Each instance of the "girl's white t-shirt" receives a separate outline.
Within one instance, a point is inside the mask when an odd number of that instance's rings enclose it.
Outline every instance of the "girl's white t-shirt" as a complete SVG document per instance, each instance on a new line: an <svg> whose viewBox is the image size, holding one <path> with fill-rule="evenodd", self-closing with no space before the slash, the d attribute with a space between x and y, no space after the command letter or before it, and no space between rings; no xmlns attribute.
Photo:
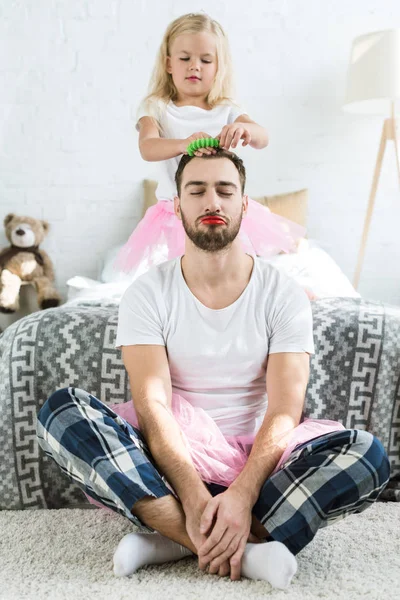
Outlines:
<svg viewBox="0 0 400 600"><path fill-rule="evenodd" d="M161 345L166 347L173 391L183 397L195 407L201 407L212 417L225 435L238 435L255 434L261 425L267 408L266 369L269 354L285 352L314 352L312 318L310 302L305 292L296 282L261 258L253 257L254 265L249 283L239 298L228 307L218 310L208 308L193 295L186 283L181 270L181 256L154 267L136 280L126 291L120 303L116 347L135 345Z"/></svg>
<svg viewBox="0 0 400 600"><path fill-rule="evenodd" d="M195 106L177 106L171 101L167 103L160 101L151 103L150 107L140 106L137 115L137 122L144 116L151 116L157 120L160 127L161 137L168 139L184 139L197 132L204 132L213 137L219 134L225 125L233 123L240 115L246 113L244 109L232 103L220 104L209 111ZM175 175L181 155L158 163L159 168L158 183L156 194L158 200L172 200L176 194Z"/></svg>

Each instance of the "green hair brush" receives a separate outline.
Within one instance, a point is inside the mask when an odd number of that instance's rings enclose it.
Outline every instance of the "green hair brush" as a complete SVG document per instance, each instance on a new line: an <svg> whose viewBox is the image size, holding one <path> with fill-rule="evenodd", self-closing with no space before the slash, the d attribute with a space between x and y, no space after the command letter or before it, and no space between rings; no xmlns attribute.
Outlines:
<svg viewBox="0 0 400 600"><path fill-rule="evenodd" d="M216 148L219 147L219 140L215 138L200 138L190 143L187 147L187 152L189 156L194 156L195 153L199 148L212 147Z"/></svg>

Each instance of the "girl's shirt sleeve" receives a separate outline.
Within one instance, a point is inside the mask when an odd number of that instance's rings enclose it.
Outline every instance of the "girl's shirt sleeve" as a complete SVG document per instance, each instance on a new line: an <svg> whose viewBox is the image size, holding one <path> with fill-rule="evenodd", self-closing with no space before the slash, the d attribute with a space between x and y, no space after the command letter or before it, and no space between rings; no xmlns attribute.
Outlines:
<svg viewBox="0 0 400 600"><path fill-rule="evenodd" d="M230 124L234 122L239 116L243 114L247 114L247 111L242 107L236 104L232 104L230 108L229 114L228 117L228 124Z"/></svg>
<svg viewBox="0 0 400 600"><path fill-rule="evenodd" d="M136 115L136 130L139 130L139 120L143 117L147 116L153 118L160 125L161 118L163 106L161 101L153 100L149 100L147 101L143 101L139 106Z"/></svg>

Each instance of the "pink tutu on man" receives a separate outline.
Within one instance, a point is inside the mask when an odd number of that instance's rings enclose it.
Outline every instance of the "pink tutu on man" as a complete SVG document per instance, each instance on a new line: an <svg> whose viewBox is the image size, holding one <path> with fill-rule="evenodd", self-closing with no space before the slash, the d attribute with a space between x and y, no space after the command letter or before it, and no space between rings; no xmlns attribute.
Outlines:
<svg viewBox="0 0 400 600"><path fill-rule="evenodd" d="M228 487L237 477L243 469L248 459L256 434L231 436L225 436L211 417L201 407L194 407L180 395L172 393L172 400L171 404L172 412L182 432L182 438L190 454L194 467L203 481L207 483L213 483ZM288 444L271 475L277 472L286 461L296 446L331 432L345 429L343 425L335 421L310 419L306 418L303 423L294 428L290 436ZM110 409L136 428L140 430L132 399L128 402L108 405ZM103 508L103 505L88 496L89 502Z"/></svg>
<svg viewBox="0 0 400 600"><path fill-rule="evenodd" d="M116 267L126 272L139 271L144 272L153 266L163 262L183 255L185 251L185 233L182 223L176 216L174 212L174 203L169 200L161 200L147 210L143 218L132 233L128 241L121 250L116 261ZM267 258L282 252L286 253L295 251L297 242L305 233L305 228L285 218L271 212L268 208L249 198L248 210L243 220L239 234L246 252Z"/></svg>

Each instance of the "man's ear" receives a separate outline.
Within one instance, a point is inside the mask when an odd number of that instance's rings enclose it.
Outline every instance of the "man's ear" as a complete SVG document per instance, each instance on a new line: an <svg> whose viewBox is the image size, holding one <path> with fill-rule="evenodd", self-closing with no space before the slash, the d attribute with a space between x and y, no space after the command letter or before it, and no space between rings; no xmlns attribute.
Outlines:
<svg viewBox="0 0 400 600"><path fill-rule="evenodd" d="M179 197L175 195L174 200L174 211L177 217L181 220L180 201Z"/></svg>
<svg viewBox="0 0 400 600"><path fill-rule="evenodd" d="M243 216L245 216L247 214L249 198L247 194L244 194L242 199L243 211Z"/></svg>
<svg viewBox="0 0 400 600"><path fill-rule="evenodd" d="M167 73L171 74L172 70L171 61L171 59L168 55L166 58L166 69Z"/></svg>

